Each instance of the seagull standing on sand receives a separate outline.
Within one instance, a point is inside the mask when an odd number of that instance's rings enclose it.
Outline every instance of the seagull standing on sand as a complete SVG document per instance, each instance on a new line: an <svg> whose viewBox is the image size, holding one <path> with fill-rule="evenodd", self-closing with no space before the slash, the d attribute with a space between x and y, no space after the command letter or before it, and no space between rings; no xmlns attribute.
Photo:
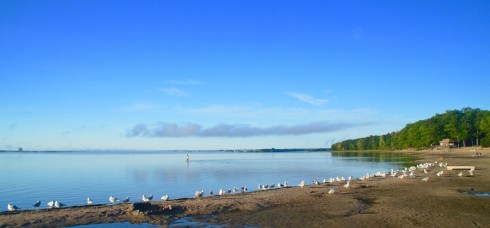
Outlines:
<svg viewBox="0 0 490 228"><path fill-rule="evenodd" d="M15 211L21 209L16 206L16 205L9 203L7 207L8 211Z"/></svg>
<svg viewBox="0 0 490 228"><path fill-rule="evenodd" d="M305 182L306 181L301 181L301 182L298 186L302 188L306 185Z"/></svg>
<svg viewBox="0 0 490 228"><path fill-rule="evenodd" d="M426 177L422 179L422 181L427 182L428 182L429 178L430 177Z"/></svg>
<svg viewBox="0 0 490 228"><path fill-rule="evenodd" d="M54 201L50 201L47 203L48 207L49 208L53 208L54 206Z"/></svg>
<svg viewBox="0 0 490 228"><path fill-rule="evenodd" d="M331 188L328 192L328 194L334 194L335 193L335 189Z"/></svg>
<svg viewBox="0 0 490 228"><path fill-rule="evenodd" d="M115 203L119 201L120 200L115 197L111 196L110 195L109 200L110 202L114 204Z"/></svg>
<svg viewBox="0 0 490 228"><path fill-rule="evenodd" d="M93 204L93 200L89 197L87 199L87 205L92 205Z"/></svg>
<svg viewBox="0 0 490 228"><path fill-rule="evenodd" d="M144 195L142 195L142 199L144 202L148 202L151 201L150 197L148 197Z"/></svg>
<svg viewBox="0 0 490 228"><path fill-rule="evenodd" d="M346 181L348 182L342 187L349 188L350 184L350 181Z"/></svg>
<svg viewBox="0 0 490 228"><path fill-rule="evenodd" d="M199 198L203 196L204 192L203 190L199 191L196 191L195 194L195 198Z"/></svg>
<svg viewBox="0 0 490 228"><path fill-rule="evenodd" d="M38 207L41 205L41 201L38 200L33 206L37 208Z"/></svg>
<svg viewBox="0 0 490 228"><path fill-rule="evenodd" d="M59 202L60 201L55 201L54 204L54 208L60 208L64 206L66 206L66 205Z"/></svg>
<svg viewBox="0 0 490 228"><path fill-rule="evenodd" d="M160 198L164 201L168 201L169 200L169 196L167 194L163 196Z"/></svg>
<svg viewBox="0 0 490 228"><path fill-rule="evenodd" d="M128 197L126 197L122 202L126 203L129 202L130 198Z"/></svg>

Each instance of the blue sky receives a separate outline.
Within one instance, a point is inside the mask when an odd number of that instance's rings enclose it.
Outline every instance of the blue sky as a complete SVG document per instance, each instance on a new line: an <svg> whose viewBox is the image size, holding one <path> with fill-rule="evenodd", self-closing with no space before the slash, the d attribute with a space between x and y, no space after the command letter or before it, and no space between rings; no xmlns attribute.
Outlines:
<svg viewBox="0 0 490 228"><path fill-rule="evenodd" d="M447 110L466 107L490 109L490 3L486 1L73 1L16 1L0 0L0 150L22 147L27 150L132 149L171 150L325 147L340 140L383 134L401 129L408 123L427 118Z"/></svg>

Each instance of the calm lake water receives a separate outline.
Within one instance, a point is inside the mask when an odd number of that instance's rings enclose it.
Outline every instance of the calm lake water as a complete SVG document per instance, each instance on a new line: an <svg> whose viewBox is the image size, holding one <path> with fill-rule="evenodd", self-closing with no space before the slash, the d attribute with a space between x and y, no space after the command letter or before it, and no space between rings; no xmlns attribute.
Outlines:
<svg viewBox="0 0 490 228"><path fill-rule="evenodd" d="M47 208L47 201L57 200L69 206L86 204L87 197L91 197L95 204L109 204L108 198L112 195L121 199L130 196L130 202L140 201L143 194L153 194L155 201L167 193L171 199L193 197L196 190L204 190L206 196L211 189L216 194L220 188L229 189L235 187L247 186L250 192L257 190L258 184L269 184L287 181L290 186L296 186L304 179L308 184L315 179L321 180L339 176L347 176L359 177L372 172L385 171L411 165L416 158L401 154L387 153L365 153L305 152L301 151L293 152L258 153L248 152L202 151L167 151L163 152L145 151L96 151L76 152L0 152L0 211L6 211L8 203L13 203L22 209L34 209L33 204L38 200L42 200L41 208ZM190 162L186 163L186 154L190 155Z"/></svg>

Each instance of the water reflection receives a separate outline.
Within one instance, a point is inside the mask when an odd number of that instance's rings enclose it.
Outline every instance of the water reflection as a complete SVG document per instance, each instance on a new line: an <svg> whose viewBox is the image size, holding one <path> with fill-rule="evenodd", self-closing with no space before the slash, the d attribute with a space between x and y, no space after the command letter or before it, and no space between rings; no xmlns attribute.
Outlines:
<svg viewBox="0 0 490 228"><path fill-rule="evenodd" d="M415 159L416 160L420 158L415 155L407 153L401 153L381 151L367 151L363 152L351 151L344 152L331 152L332 156L341 158L349 160L353 160L363 162L371 162L384 163L386 162L399 164L403 167L408 167L414 164Z"/></svg>
<svg viewBox="0 0 490 228"><path fill-rule="evenodd" d="M218 192L220 188L224 189L245 186L252 191L259 184L268 184L287 181L293 186L304 180L309 182L314 179L321 180L325 178L340 176L360 177L367 172L385 171L411 165L416 157L408 154L380 152L289 152L259 153L213 151L153 152L123 152L22 153L22 157L15 153L0 153L0 206L11 202L24 209L33 209L32 204L39 200L45 202L57 200L72 206L85 204L87 197L93 198L95 204L108 202L108 196L123 198L128 196L132 199L140 200L142 194L153 194L158 199L167 193L172 199L192 197L197 190L201 190ZM191 158L186 163L186 154ZM48 166L44 164L58 164L55 166Z"/></svg>

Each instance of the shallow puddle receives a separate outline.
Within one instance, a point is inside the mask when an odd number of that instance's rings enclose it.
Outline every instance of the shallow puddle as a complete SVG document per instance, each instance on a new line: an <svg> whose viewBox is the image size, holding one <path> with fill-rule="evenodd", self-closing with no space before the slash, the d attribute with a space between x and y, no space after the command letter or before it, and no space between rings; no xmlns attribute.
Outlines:
<svg viewBox="0 0 490 228"><path fill-rule="evenodd" d="M213 224L209 223L205 223L192 221L192 217L184 217L174 221L173 223L169 224L169 227L196 227L215 228L221 228L226 227L225 225Z"/></svg>
<svg viewBox="0 0 490 228"><path fill-rule="evenodd" d="M136 224L132 224L128 222L124 222L126 223L110 223L94 224L82 225L76 226L72 226L70 227L81 228L95 227L100 228L125 228L129 227L134 228L134 227L143 228L155 228L159 227L158 225L147 223Z"/></svg>

